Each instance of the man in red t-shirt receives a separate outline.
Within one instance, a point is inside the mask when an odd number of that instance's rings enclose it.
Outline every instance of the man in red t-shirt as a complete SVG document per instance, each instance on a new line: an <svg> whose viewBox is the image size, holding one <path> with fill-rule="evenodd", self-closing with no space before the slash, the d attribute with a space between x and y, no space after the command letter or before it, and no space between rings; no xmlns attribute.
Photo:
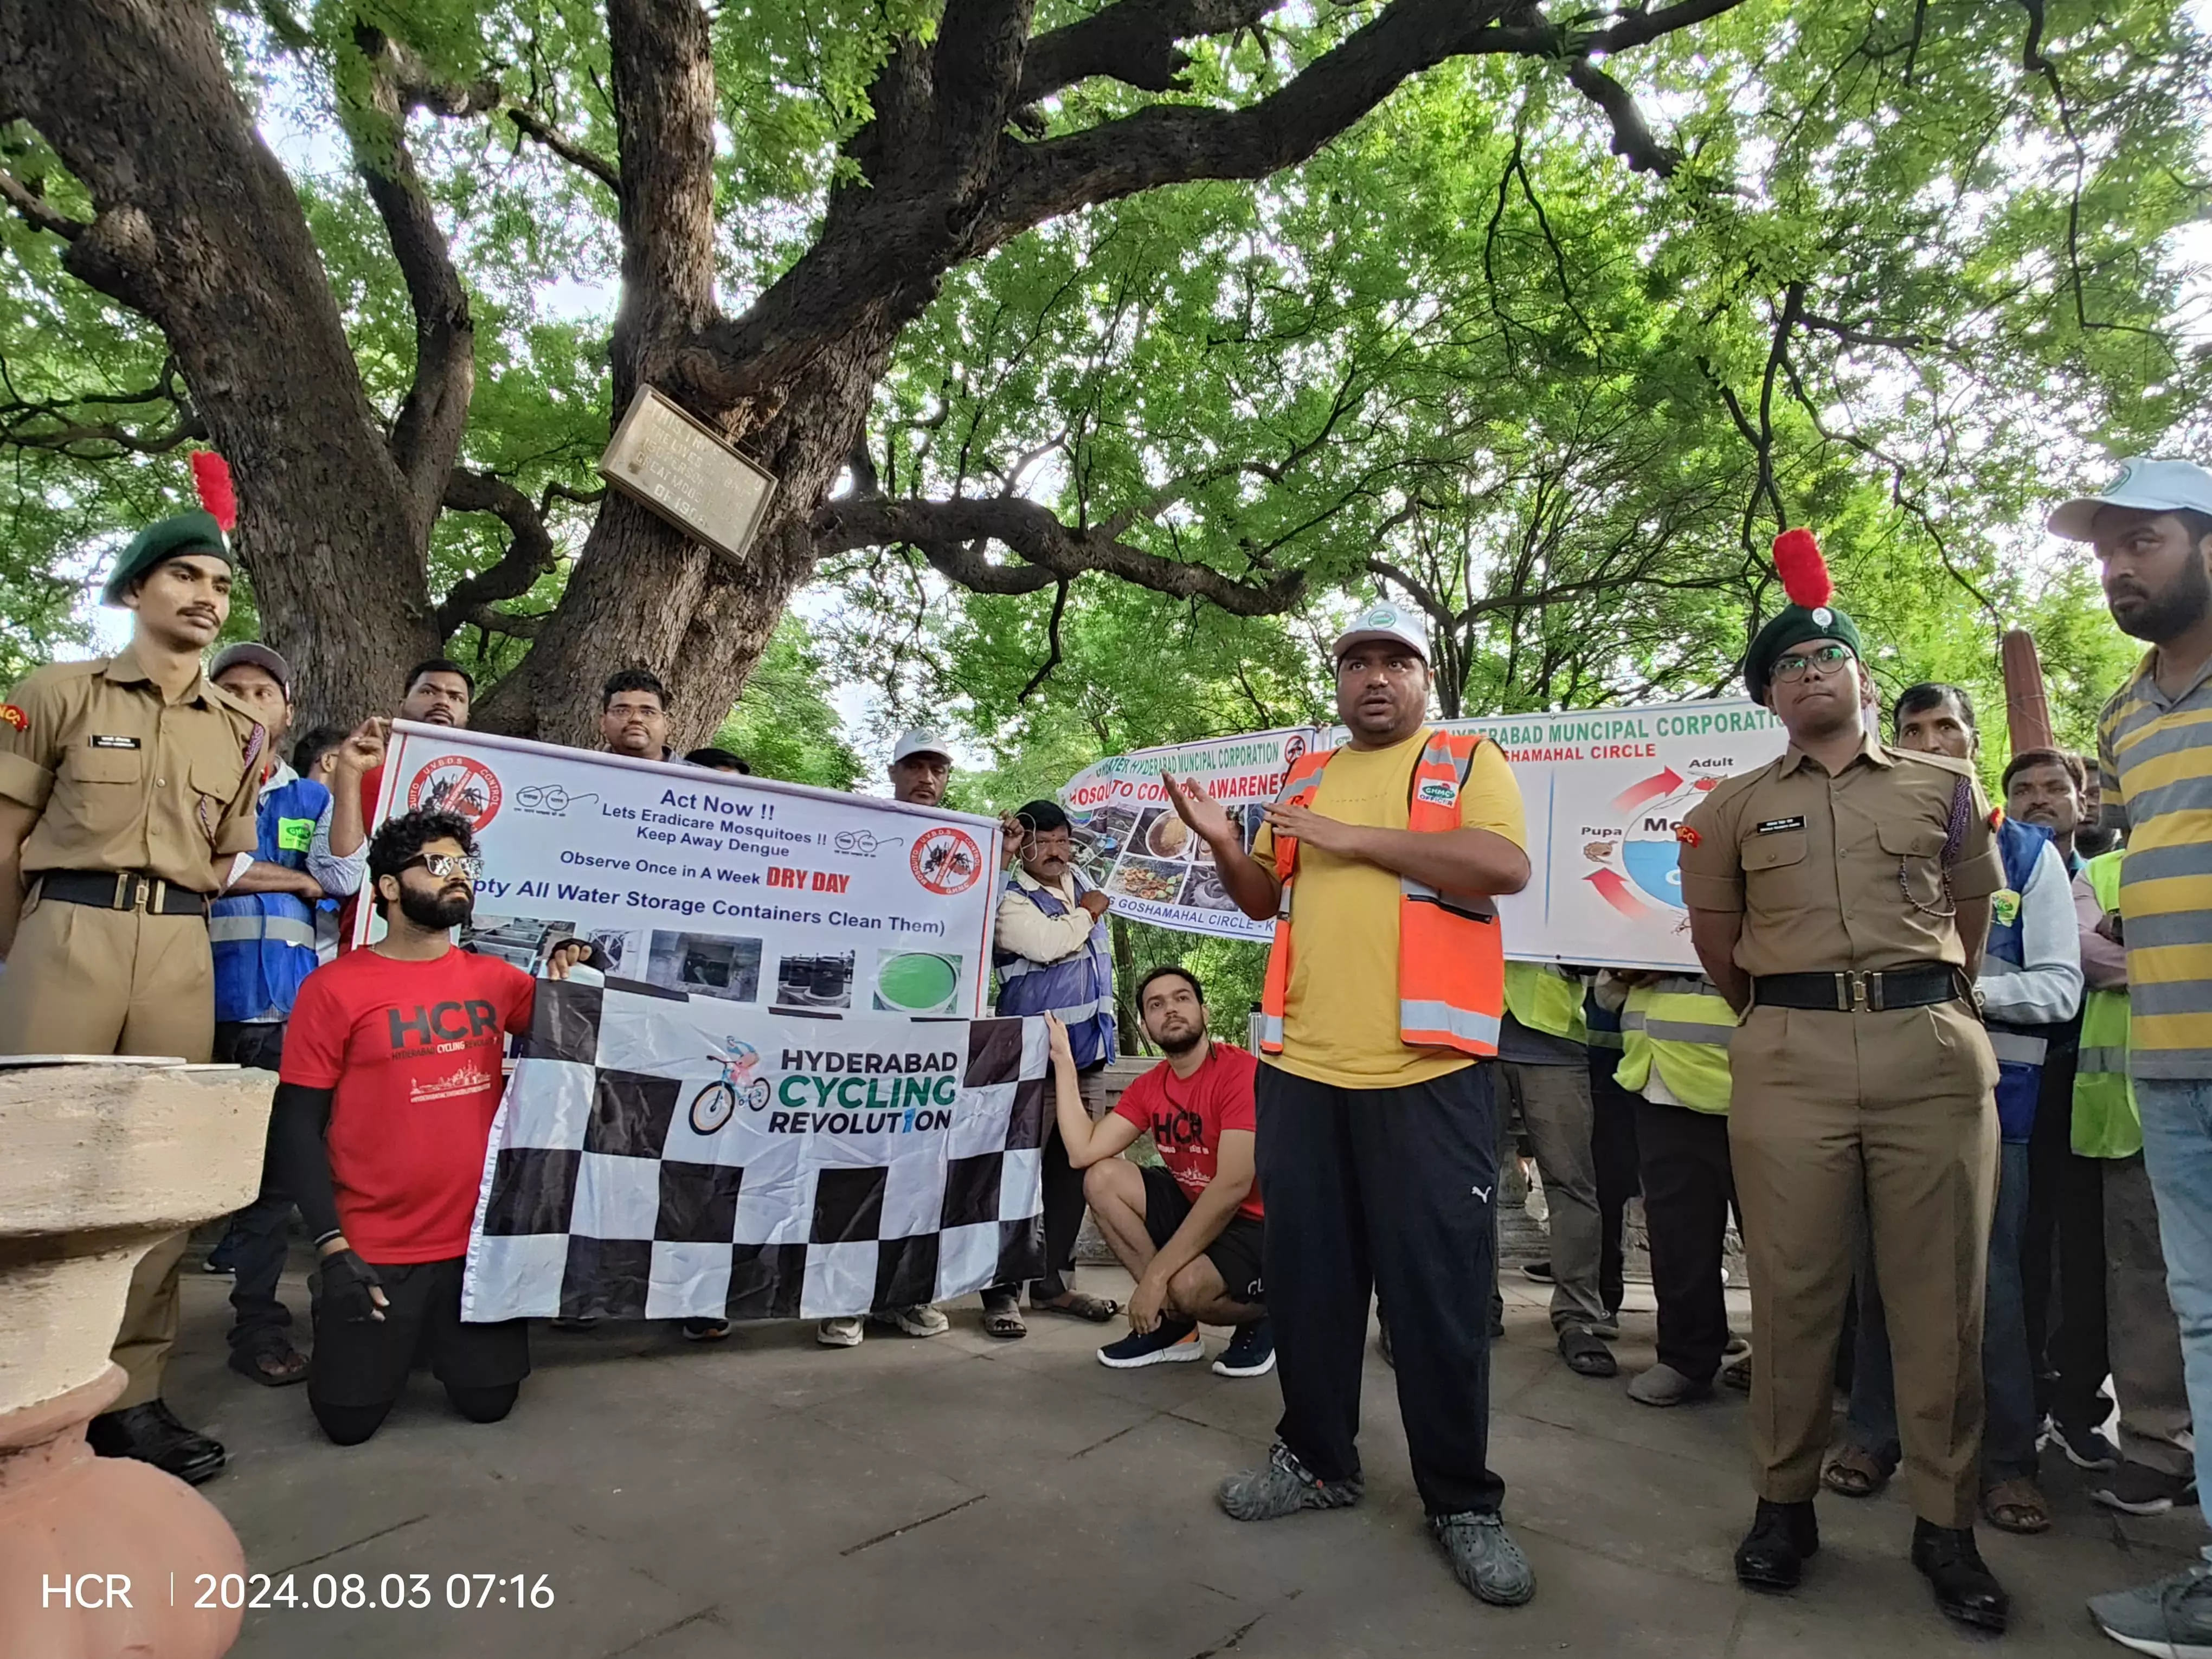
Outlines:
<svg viewBox="0 0 2212 1659"><path fill-rule="evenodd" d="M1049 1015L1058 1125L1072 1164L1083 1171L1085 1198L1112 1250L1137 1281L1128 1307L1131 1334L1097 1351L1101 1363L1117 1369L1205 1358L1199 1323L1232 1327L1232 1340L1212 1369L1226 1376L1264 1376L1275 1364L1262 1290L1263 1210L1255 1171L1255 1056L1208 1036L1203 990L1195 976L1177 965L1154 969L1138 987L1138 1010L1146 1034L1167 1058L1128 1086L1112 1111L1093 1124L1084 1108L1066 1028ZM1142 1167L1116 1156L1149 1129L1164 1167Z"/></svg>
<svg viewBox="0 0 2212 1659"><path fill-rule="evenodd" d="M320 1269L312 1286L314 1346L308 1391L313 1413L332 1441L352 1445L369 1438L398 1399L412 1362L427 1358L456 1408L473 1421L497 1421L510 1411L531 1365L524 1321L465 1325L460 1319L462 1273L490 1127L501 1095L504 1038L529 1029L535 981L506 962L454 948L449 931L469 919L480 865L465 819L423 810L388 819L370 840L368 888L386 919L386 936L311 973L295 998L271 1124L272 1152L317 1243Z"/></svg>

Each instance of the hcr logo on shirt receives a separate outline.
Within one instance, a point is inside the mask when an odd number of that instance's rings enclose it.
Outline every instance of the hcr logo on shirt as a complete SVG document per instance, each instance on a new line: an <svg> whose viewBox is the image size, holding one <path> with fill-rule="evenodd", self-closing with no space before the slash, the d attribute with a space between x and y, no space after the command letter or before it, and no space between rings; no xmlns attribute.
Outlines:
<svg viewBox="0 0 2212 1659"><path fill-rule="evenodd" d="M448 1000L428 1005L418 1004L412 1017L404 1017L397 1007L387 1010L392 1050L397 1054L411 1046L427 1050L458 1042L474 1039L500 1031L500 1020L495 1006L489 1000L471 1000L465 1002Z"/></svg>

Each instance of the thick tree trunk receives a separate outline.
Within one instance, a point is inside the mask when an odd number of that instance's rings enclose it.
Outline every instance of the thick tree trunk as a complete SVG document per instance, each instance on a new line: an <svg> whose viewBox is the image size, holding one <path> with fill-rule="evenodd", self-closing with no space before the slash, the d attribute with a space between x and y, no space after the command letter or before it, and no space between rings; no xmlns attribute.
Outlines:
<svg viewBox="0 0 2212 1659"><path fill-rule="evenodd" d="M230 460L238 479L241 513L237 544L274 644L295 664L304 718L349 720L390 707L406 664L436 649L422 564L430 519L394 461L364 389L295 188L258 137L233 83L207 7L124 0L11 0L0 6L0 118L30 120L92 193L98 217L73 240L66 262L72 272L148 316L166 335L214 446Z"/></svg>

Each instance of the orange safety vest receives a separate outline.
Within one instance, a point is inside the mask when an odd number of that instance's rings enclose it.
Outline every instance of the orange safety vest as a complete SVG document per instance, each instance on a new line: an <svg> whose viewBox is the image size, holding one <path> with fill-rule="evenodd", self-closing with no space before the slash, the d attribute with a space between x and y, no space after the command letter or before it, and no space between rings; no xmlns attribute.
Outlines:
<svg viewBox="0 0 2212 1659"><path fill-rule="evenodd" d="M1401 1038L1407 1046L1454 1048L1479 1057L1496 1054L1504 1002L1504 966L1496 908L1491 897L1445 894L1401 875L1399 973ZM1462 829L1461 794L1482 736L1431 732L1411 775L1407 828L1428 834ZM1291 921L1297 858L1296 838L1279 835L1274 841L1275 869L1280 885L1279 908L1263 992L1261 1046L1266 1053L1281 1053L1292 949ZM1277 801L1310 807L1318 789L1320 774L1335 750L1318 750L1302 755L1290 768Z"/></svg>

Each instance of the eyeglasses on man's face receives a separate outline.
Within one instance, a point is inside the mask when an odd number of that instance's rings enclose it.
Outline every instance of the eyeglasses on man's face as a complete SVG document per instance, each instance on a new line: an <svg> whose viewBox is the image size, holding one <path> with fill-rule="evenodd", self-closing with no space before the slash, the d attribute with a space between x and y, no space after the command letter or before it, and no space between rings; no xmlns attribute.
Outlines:
<svg viewBox="0 0 2212 1659"><path fill-rule="evenodd" d="M1771 670L1771 679L1777 684L1790 684L1802 680L1808 672L1816 671L1822 677L1839 672L1844 665L1854 659L1849 647L1838 643L1827 643L1808 653L1793 653L1777 658Z"/></svg>
<svg viewBox="0 0 2212 1659"><path fill-rule="evenodd" d="M404 868L420 865L434 878L442 882L459 878L472 884L480 879L485 866L484 859L476 854L425 854L416 855Z"/></svg>

